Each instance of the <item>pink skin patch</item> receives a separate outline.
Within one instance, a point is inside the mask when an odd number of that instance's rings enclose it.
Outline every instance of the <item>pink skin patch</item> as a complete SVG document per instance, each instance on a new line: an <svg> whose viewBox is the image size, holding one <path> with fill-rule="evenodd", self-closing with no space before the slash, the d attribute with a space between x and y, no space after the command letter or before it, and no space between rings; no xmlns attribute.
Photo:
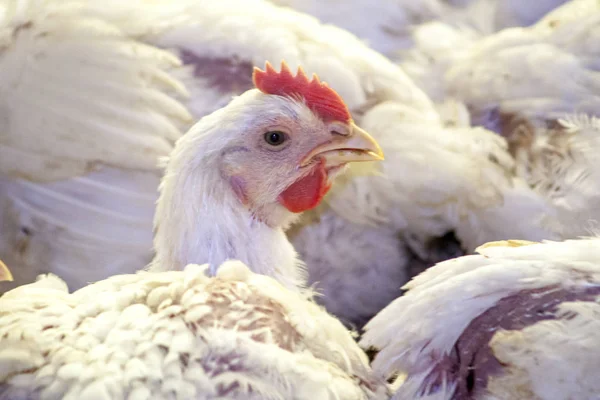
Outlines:
<svg viewBox="0 0 600 400"><path fill-rule="evenodd" d="M300 213L311 209L317 206L332 186L328 181L328 175L326 170L324 161L323 160L314 167L310 173L292 184L279 195L279 202L291 212L296 213Z"/></svg>
<svg viewBox="0 0 600 400"><path fill-rule="evenodd" d="M234 192L242 204L248 205L249 201L246 192L246 184L243 178L236 176L232 176L230 179L230 184Z"/></svg>

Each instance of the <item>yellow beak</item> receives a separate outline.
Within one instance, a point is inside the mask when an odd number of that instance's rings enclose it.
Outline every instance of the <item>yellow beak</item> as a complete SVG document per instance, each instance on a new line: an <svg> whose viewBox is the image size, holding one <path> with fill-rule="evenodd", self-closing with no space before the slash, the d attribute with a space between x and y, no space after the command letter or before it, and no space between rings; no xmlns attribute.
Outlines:
<svg viewBox="0 0 600 400"><path fill-rule="evenodd" d="M339 165L353 162L376 161L384 160L384 155L382 150L374 138L365 131L352 122L350 132L348 135L339 136L337 139L314 148L302 161L301 166L306 166L315 156L320 156L326 159L328 165Z"/></svg>

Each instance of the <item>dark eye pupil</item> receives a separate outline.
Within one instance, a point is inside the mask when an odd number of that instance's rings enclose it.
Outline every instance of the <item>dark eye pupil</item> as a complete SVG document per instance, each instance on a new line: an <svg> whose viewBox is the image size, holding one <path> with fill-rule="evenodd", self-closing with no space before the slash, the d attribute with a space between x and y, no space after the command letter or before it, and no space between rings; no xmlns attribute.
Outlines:
<svg viewBox="0 0 600 400"><path fill-rule="evenodd" d="M265 134L265 141L271 145L279 145L283 143L285 139L285 135L281 132L277 131L270 131Z"/></svg>

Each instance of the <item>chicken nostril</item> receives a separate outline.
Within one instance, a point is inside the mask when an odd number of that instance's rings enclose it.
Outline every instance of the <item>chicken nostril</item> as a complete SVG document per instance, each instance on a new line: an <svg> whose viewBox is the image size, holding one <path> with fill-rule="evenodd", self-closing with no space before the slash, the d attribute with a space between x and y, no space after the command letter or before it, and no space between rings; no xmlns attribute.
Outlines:
<svg viewBox="0 0 600 400"><path fill-rule="evenodd" d="M345 136L344 137L349 135L349 133L348 132L344 132L335 130L331 130L330 133L333 135Z"/></svg>
<svg viewBox="0 0 600 400"><path fill-rule="evenodd" d="M344 123L340 121L333 121L333 122L328 123L327 128L332 135L345 137L349 136L352 132L352 128L348 123Z"/></svg>

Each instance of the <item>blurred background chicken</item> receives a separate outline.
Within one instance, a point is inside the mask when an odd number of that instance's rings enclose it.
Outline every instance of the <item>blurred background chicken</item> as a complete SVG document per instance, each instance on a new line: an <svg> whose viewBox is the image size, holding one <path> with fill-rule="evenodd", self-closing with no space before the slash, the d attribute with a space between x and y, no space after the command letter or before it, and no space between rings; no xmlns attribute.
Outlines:
<svg viewBox="0 0 600 400"><path fill-rule="evenodd" d="M335 0L271 0L275 4L287 6L312 15L324 22L341 27L353 33L366 42L369 46L391 58L396 60L402 57L402 51L412 48L415 43L412 37L412 31L418 25L433 21L443 22L453 26L472 30L481 35L487 35L506 28L516 26L527 26L536 22L548 12L569 0L540 0L533 2L524 2L517 0L382 0L375 3L365 0L346 2ZM434 38L440 42L447 40L442 35Z"/></svg>
<svg viewBox="0 0 600 400"><path fill-rule="evenodd" d="M518 241L495 242L479 247L478 254L447 261L432 267L406 285L407 293L395 301L368 323L361 344L365 347L373 346L380 350L372 364L376 373L389 378L399 375L395 385L398 389L392 399L453 399L458 398L491 399L587 399L596 398L600 390L598 375L600 363L600 269L598 262L600 256L599 237L586 239L538 243Z"/></svg>
<svg viewBox="0 0 600 400"><path fill-rule="evenodd" d="M595 44L600 18L600 5L588 0L574 0L553 11L533 27L508 29L486 37L477 38L438 23L423 26L416 32L422 45L412 50L402 65L407 72L438 104L438 108L456 113L456 109L463 110L469 124L483 126L507 139L509 153L514 160L512 175L533 190L536 196L546 201L552 211L550 219L546 215L540 224L564 239L590 234L600 216L597 207L599 192L596 174L598 140L598 50ZM471 230L472 239L467 240L475 245L497 239ZM434 32L447 34L450 39L440 45L435 45Z"/></svg>

